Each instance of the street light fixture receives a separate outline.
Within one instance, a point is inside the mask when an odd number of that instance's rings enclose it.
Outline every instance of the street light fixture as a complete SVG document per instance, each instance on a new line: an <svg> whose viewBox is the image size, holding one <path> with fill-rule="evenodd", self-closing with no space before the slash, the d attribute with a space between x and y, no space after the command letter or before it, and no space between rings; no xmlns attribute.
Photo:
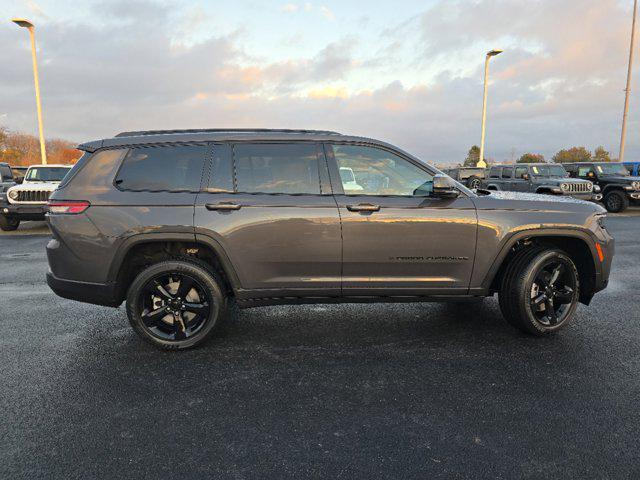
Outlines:
<svg viewBox="0 0 640 480"><path fill-rule="evenodd" d="M489 62L490 58L498 55L503 52L503 50L493 49L486 53L484 76L484 93L483 100L482 123L482 127L481 140L479 160L476 166L480 167L485 168L487 165L484 159L485 128L486 122L487 92L488 88L488 82Z"/></svg>
<svg viewBox="0 0 640 480"><path fill-rule="evenodd" d="M35 89L37 108L38 123L41 155L41 160L43 165L47 164L45 144L43 129L42 111L41 107L39 83L36 52L35 33L35 28L32 22L26 19L20 18L15 18L11 20L22 28L27 28L29 32L31 45L33 69Z"/></svg>

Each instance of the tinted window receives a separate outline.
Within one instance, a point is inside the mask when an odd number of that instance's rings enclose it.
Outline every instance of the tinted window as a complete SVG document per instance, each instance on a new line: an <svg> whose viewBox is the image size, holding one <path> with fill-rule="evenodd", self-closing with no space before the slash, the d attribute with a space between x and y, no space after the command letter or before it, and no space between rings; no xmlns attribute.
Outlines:
<svg viewBox="0 0 640 480"><path fill-rule="evenodd" d="M311 194L320 194L319 163L316 145L304 143L292 143L290 144L235 144L234 150L237 188L237 192L254 193Z"/></svg>
<svg viewBox="0 0 640 480"><path fill-rule="evenodd" d="M333 145L333 151L339 170L345 195L395 195L399 196L428 195L432 190L433 176L419 167L405 159L388 151L371 147L351 145ZM421 193L413 193L420 187Z"/></svg>
<svg viewBox="0 0 640 480"><path fill-rule="evenodd" d="M502 178L512 178L513 169L510 167L504 167L502 173Z"/></svg>
<svg viewBox="0 0 640 480"><path fill-rule="evenodd" d="M4 181L9 180L13 178L13 175L11 170L9 166L3 165L4 166L0 166L0 178Z"/></svg>
<svg viewBox="0 0 640 480"><path fill-rule="evenodd" d="M490 169L490 173L489 177L492 178L500 178L502 169L502 167L493 167Z"/></svg>
<svg viewBox="0 0 640 480"><path fill-rule="evenodd" d="M233 170L231 150L231 146L227 144L217 144L213 146L213 153L209 175L208 192L233 192Z"/></svg>
<svg viewBox="0 0 640 480"><path fill-rule="evenodd" d="M125 158L116 179L116 185L122 190L147 191L199 191L204 161L207 147L202 145L180 145L176 146L148 147L131 149Z"/></svg>

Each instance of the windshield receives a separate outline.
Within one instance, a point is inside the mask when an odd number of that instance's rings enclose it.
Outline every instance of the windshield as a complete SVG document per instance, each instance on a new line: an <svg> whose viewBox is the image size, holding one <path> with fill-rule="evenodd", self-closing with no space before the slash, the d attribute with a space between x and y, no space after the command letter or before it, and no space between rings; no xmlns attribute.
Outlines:
<svg viewBox="0 0 640 480"><path fill-rule="evenodd" d="M607 164L596 164L595 168L598 174L603 175L612 175L629 176L629 172L623 164L619 163L611 163Z"/></svg>
<svg viewBox="0 0 640 480"><path fill-rule="evenodd" d="M547 177L551 176L558 177L566 177L567 173L565 169L560 165L548 165L543 166L531 166L534 175L539 176L543 176Z"/></svg>
<svg viewBox="0 0 640 480"><path fill-rule="evenodd" d="M69 171L71 169L67 167L33 167L29 169L25 178L26 181L43 182L60 182Z"/></svg>

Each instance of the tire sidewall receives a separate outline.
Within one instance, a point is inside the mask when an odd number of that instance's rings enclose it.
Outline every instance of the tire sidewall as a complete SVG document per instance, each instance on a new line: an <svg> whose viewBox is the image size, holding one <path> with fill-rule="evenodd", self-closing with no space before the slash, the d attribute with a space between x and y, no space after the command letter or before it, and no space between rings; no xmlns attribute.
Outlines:
<svg viewBox="0 0 640 480"><path fill-rule="evenodd" d="M226 298L214 274L198 264L180 260L171 260L152 265L143 270L134 280L128 290L126 302L127 315L134 330L145 340L163 349L176 350L190 348L202 343L217 325L226 307ZM155 336L146 328L140 315L140 304L142 299L141 290L144 285L155 276L170 272L183 273L195 277L202 286L208 290L214 304L210 310L209 316L203 328L194 335L184 340L176 341L165 340Z"/></svg>
<svg viewBox="0 0 640 480"><path fill-rule="evenodd" d="M4 216L5 215L0 215L0 229L4 231L14 231L18 229L20 222L20 220L16 218L12 218Z"/></svg>
<svg viewBox="0 0 640 480"><path fill-rule="evenodd" d="M524 278L524 281L520 287L519 298L519 309L524 318L527 320L527 325L539 334L548 334L560 330L570 323L578 305L580 288L578 271L573 261L563 252L556 250L547 250L534 257L529 263L527 267L527 272ZM570 268L575 280L576 287L574 291L574 296L568 312L565 318L562 322L552 326L546 326L538 322L531 308L530 301L530 293L537 273L544 263L557 258L562 259Z"/></svg>

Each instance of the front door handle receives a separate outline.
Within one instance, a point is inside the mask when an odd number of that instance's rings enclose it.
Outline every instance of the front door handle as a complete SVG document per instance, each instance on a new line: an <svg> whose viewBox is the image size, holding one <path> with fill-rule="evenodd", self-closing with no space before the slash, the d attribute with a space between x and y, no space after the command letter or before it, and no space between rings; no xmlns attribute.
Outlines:
<svg viewBox="0 0 640 480"><path fill-rule="evenodd" d="M239 210L241 207L241 205L232 203L219 203L215 204L206 204L205 207L207 210L214 211L230 211Z"/></svg>
<svg viewBox="0 0 640 480"><path fill-rule="evenodd" d="M376 212L380 210L380 206L379 205L367 204L360 204L356 205L348 205L346 206L347 210L354 212Z"/></svg>

